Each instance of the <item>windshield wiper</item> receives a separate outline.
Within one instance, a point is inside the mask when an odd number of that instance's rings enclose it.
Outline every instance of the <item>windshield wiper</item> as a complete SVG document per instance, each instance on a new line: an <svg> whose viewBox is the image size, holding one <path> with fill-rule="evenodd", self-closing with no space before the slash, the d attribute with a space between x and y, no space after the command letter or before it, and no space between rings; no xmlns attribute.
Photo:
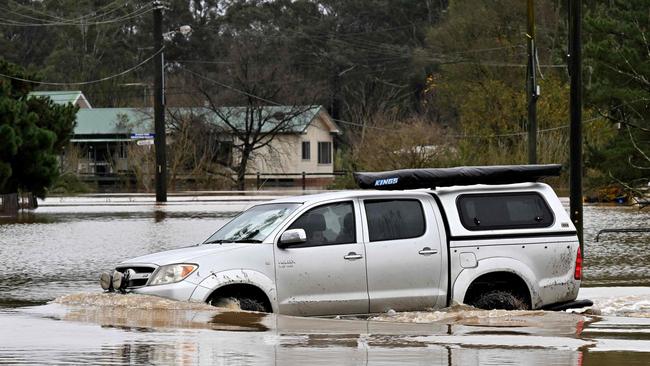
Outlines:
<svg viewBox="0 0 650 366"><path fill-rule="evenodd" d="M202 244L220 244L224 243L231 242L230 240L218 239L219 240L214 240L205 242Z"/></svg>
<svg viewBox="0 0 650 366"><path fill-rule="evenodd" d="M262 240L254 239L241 239L239 240L235 240L231 242L238 243L262 243Z"/></svg>

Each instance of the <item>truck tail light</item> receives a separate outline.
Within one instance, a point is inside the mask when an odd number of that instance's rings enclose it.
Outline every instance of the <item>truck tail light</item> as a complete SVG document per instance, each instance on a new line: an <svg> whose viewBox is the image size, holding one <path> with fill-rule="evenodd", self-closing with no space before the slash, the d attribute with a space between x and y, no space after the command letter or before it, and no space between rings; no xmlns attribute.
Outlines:
<svg viewBox="0 0 650 366"><path fill-rule="evenodd" d="M575 280L581 280L582 274L582 262L583 260L581 250L579 246L578 248L577 255L576 259L574 277Z"/></svg>

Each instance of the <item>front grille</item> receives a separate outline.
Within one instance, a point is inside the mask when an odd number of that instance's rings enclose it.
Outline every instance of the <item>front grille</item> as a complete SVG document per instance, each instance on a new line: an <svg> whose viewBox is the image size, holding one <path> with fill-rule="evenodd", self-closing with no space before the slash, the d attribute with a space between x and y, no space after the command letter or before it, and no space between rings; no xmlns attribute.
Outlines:
<svg viewBox="0 0 650 366"><path fill-rule="evenodd" d="M120 272L126 275L126 272L128 271L131 273L129 274L126 288L129 289L145 286L149 280L156 267L151 266L125 266L116 268L116 271Z"/></svg>

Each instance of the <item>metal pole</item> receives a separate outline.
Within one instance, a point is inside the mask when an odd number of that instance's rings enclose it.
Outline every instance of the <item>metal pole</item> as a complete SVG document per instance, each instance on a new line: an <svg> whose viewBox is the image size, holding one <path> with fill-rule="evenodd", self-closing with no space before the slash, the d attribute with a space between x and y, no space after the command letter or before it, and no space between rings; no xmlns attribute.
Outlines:
<svg viewBox="0 0 650 366"><path fill-rule="evenodd" d="M155 59L154 96L154 115L155 131L154 140L156 159L155 179L156 193L156 201L160 203L167 202L167 178L166 155L165 111L164 90L164 55L163 50L162 13L163 6L160 1L153 1L154 11L153 10L154 21L153 27L154 37L154 49L159 52Z"/></svg>
<svg viewBox="0 0 650 366"><path fill-rule="evenodd" d="M570 92L570 216L573 223L576 227L582 253L584 253L582 185L582 74L581 26L582 20L582 0L570 0L569 15L569 37L570 39L568 61L569 59L569 70L571 79Z"/></svg>
<svg viewBox="0 0 650 366"><path fill-rule="evenodd" d="M536 74L537 58L535 42L535 30L534 7L533 0L528 0L527 7L527 36L528 53L527 76L528 106L528 160L529 164L537 164L537 131L536 108L536 104L538 97L538 87L536 81Z"/></svg>

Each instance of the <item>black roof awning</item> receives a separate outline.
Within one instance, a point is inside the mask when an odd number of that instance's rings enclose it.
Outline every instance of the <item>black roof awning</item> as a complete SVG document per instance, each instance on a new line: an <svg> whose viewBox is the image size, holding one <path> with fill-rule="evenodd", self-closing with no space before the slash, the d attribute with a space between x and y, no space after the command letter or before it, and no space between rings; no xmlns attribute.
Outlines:
<svg viewBox="0 0 650 366"><path fill-rule="evenodd" d="M545 165L512 165L490 166L479 166L444 168L416 169L408 169L380 172L354 172L354 178L361 189L399 190L442 187L447 186L485 184L489 185L531 182L536 182L546 177L559 176L562 168L561 164L547 164Z"/></svg>

